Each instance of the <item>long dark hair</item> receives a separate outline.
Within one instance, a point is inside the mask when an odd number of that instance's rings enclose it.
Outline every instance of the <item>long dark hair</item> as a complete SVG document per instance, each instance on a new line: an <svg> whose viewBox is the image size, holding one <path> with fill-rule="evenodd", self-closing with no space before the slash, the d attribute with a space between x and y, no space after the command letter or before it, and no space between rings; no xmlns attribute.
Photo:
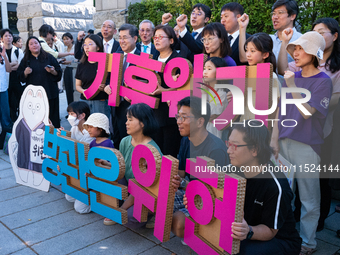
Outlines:
<svg viewBox="0 0 340 255"><path fill-rule="evenodd" d="M85 36L84 43L87 38L91 39L95 43L98 48L99 46L99 50L96 52L104 52L103 48L103 44L102 37L101 39L98 35L92 34ZM85 50L83 50L83 55L80 61L80 63L83 63L88 62L88 57L85 52Z"/></svg>
<svg viewBox="0 0 340 255"><path fill-rule="evenodd" d="M331 32L333 36L335 33L339 33L337 38L333 43L333 48L332 52L328 58L325 63L325 69L332 72L330 73L334 73L340 70L340 48L339 29L339 25L337 21L335 19L331 18L322 18L315 21L312 26L312 30L318 24L324 24Z"/></svg>
<svg viewBox="0 0 340 255"><path fill-rule="evenodd" d="M223 40L222 41L220 45L220 53L222 58L226 57L227 55L230 56L232 52L231 50L230 43L228 39L228 35L224 27L221 23L217 22L213 22L205 26L202 32L202 38L206 35L216 35L219 39ZM203 53L207 54L206 53L205 47L203 47Z"/></svg>
<svg viewBox="0 0 340 255"><path fill-rule="evenodd" d="M48 53L43 50L41 46L41 44L38 38L34 36L30 36L27 41L26 43L26 47L24 56L23 58L26 63L30 58L30 57L32 54L30 50L29 49L29 44L30 40L34 39L37 40L40 45L40 52L38 58L39 59L46 59L48 55L47 55Z"/></svg>
<svg viewBox="0 0 340 255"><path fill-rule="evenodd" d="M252 42L257 50L263 53L269 53L269 56L263 61L266 63L271 63L273 66L274 73L276 70L276 59L274 53L272 52L273 48L273 42L271 38L268 34L261 32L253 35L247 39L244 45L244 49L246 52L246 47L249 42Z"/></svg>

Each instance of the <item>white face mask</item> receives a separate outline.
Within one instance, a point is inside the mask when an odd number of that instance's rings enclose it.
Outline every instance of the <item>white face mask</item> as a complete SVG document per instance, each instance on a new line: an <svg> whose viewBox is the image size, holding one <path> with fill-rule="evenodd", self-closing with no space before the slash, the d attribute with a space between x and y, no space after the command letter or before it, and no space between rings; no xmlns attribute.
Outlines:
<svg viewBox="0 0 340 255"><path fill-rule="evenodd" d="M78 125L80 120L73 116L69 115L68 117L68 121L72 127L75 126L77 126Z"/></svg>

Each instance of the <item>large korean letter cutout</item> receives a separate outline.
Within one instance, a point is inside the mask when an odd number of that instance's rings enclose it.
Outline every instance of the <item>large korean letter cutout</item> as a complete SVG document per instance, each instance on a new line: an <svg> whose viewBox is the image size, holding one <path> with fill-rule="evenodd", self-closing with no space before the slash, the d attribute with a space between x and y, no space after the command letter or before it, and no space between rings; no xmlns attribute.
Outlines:
<svg viewBox="0 0 340 255"><path fill-rule="evenodd" d="M14 172L17 183L47 192L49 190L50 182L43 177L42 170L42 165L46 156L43 152L44 148L44 140L45 126L49 124L49 108L48 99L45 91L42 86L38 86L28 85L24 91L20 100L20 107L19 116L13 126L11 137L8 144L10 161Z"/></svg>
<svg viewBox="0 0 340 255"><path fill-rule="evenodd" d="M104 147L95 147L90 150L88 143L79 142L69 137L65 136L67 132L63 131L59 137L57 131L52 127L46 127L45 138L45 148L44 153L51 157L44 160L42 172L47 180L57 185L62 185L62 191L87 205L91 205L91 210L97 213L113 220L121 224L127 223L127 211L119 208L119 200L127 199L127 187L116 182L123 177L125 173L125 162L121 154L118 150ZM110 163L104 164L100 163L99 160L105 160Z"/></svg>
<svg viewBox="0 0 340 255"><path fill-rule="evenodd" d="M186 172L200 179L192 181L187 185L186 194L188 201L188 209L190 216L186 218L185 225L184 242L199 254L227 254L237 254L239 251L240 241L232 238L231 226L232 222L242 222L245 193L246 180L234 174L227 174L210 172L210 177L198 174L196 169L204 169L215 164L213 159L205 157L197 157L197 159L187 159Z"/></svg>
<svg viewBox="0 0 340 255"><path fill-rule="evenodd" d="M139 222L146 222L147 220L149 210L154 213L156 213L154 233L155 237L162 242L166 242L170 239L170 235L173 211L174 199L175 193L171 183L172 177L178 173L178 160L171 156L164 156L162 157L156 148L150 145L139 145L135 147L132 155L131 164L135 179L129 180L128 192L134 197L134 208L133 215Z"/></svg>

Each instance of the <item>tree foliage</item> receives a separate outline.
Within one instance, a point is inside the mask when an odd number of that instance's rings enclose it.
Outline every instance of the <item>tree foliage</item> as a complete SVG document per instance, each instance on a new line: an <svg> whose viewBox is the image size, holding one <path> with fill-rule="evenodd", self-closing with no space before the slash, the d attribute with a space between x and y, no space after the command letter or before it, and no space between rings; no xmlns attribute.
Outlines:
<svg viewBox="0 0 340 255"><path fill-rule="evenodd" d="M212 11L212 15L211 22L220 22L220 10L223 5L229 2L234 2L231 0L142 0L142 2L128 5L128 22L137 26L142 20L147 19L151 20L155 25L160 24L163 13L170 12L174 18L170 23L173 27L175 24L175 19L181 14L186 14L190 16L192 6L199 2L208 5ZM313 22L319 18L326 17L335 18L339 23L340 19L340 0L297 0L300 8L300 12L296 24L298 29L303 33L310 30ZM250 23L247 30L248 33L252 34L259 32L273 33L273 28L270 13L275 0L239 0L238 2L244 7L245 11L250 17Z"/></svg>

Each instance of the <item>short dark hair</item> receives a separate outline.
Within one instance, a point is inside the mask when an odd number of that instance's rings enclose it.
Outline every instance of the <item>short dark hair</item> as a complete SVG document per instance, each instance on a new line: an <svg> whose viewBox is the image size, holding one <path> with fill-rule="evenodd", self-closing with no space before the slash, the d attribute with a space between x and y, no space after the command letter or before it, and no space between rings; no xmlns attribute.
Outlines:
<svg viewBox="0 0 340 255"><path fill-rule="evenodd" d="M0 38L2 38L6 32L7 32L12 35L13 38L13 34L11 30L7 28L0 30Z"/></svg>
<svg viewBox="0 0 340 255"><path fill-rule="evenodd" d="M97 52L103 52L103 41L98 35L90 34L91 35L87 35L84 39L84 41L85 43L85 39L89 38L90 39L95 42L96 46L100 48L99 49ZM88 61L88 57L85 52L86 51L83 51L83 55L81 59L80 58L80 63L84 63Z"/></svg>
<svg viewBox="0 0 340 255"><path fill-rule="evenodd" d="M71 33L67 32L62 35L62 39L64 39L64 37L67 37L71 39L72 41L73 39L73 37Z"/></svg>
<svg viewBox="0 0 340 255"><path fill-rule="evenodd" d="M23 39L19 36L14 36L13 39L13 43L17 43L20 39Z"/></svg>
<svg viewBox="0 0 340 255"><path fill-rule="evenodd" d="M178 41L178 39L175 33L173 28L171 26L167 25L157 25L154 30L154 36L157 30L163 30L168 37L169 41L171 39L173 39L173 43L170 46L172 50L174 50L176 45Z"/></svg>
<svg viewBox="0 0 340 255"><path fill-rule="evenodd" d="M94 30L93 29L89 29L88 32L90 34L94 34Z"/></svg>
<svg viewBox="0 0 340 255"><path fill-rule="evenodd" d="M211 35L216 35L219 39L223 40L222 41L220 45L220 53L222 58L227 57L225 56L230 56L232 52L231 49L230 44L228 39L228 35L224 27L221 23L217 22L213 22L205 26L202 32L202 36L203 38L206 34ZM203 53L207 54L206 53L205 47L203 47Z"/></svg>
<svg viewBox="0 0 340 255"><path fill-rule="evenodd" d="M200 98L193 96L189 97L186 97L179 101L177 105L178 109L183 106L187 106L190 107L190 110L193 115L194 115L195 119L198 119L202 117L204 120L204 125L205 129L209 121L211 113L210 106L207 102L206 105L207 113L206 115L202 115L201 112L201 103L202 103Z"/></svg>
<svg viewBox="0 0 340 255"><path fill-rule="evenodd" d="M46 38L48 34L54 35L55 33L54 28L53 30L52 26L45 24L43 24L39 29L39 36L45 38Z"/></svg>
<svg viewBox="0 0 340 255"><path fill-rule="evenodd" d="M295 22L298 16L299 12L299 8L297 2L294 0L277 0L272 7L272 11L273 11L277 8L283 6L287 9L288 16L290 16L296 14L296 16L293 22L294 27L295 26Z"/></svg>
<svg viewBox="0 0 340 255"><path fill-rule="evenodd" d="M104 129L97 127L100 131L100 133L98 137L106 137L106 138L110 137L110 133L109 135Z"/></svg>
<svg viewBox="0 0 340 255"><path fill-rule="evenodd" d="M216 68L221 67L226 67L227 65L226 61L222 58L218 57L214 57L207 59L204 63L204 64L208 62L209 61L211 61L214 65Z"/></svg>
<svg viewBox="0 0 340 255"><path fill-rule="evenodd" d="M77 118L80 114L84 113L85 115L84 119L87 120L90 115L90 108L88 104L84 101L75 101L71 103L70 103L67 108L67 112L73 112L77 114Z"/></svg>
<svg viewBox="0 0 340 255"><path fill-rule="evenodd" d="M243 133L243 139L246 144L249 144L247 149L251 149L255 148L257 152L258 163L263 165L268 163L273 152L273 150L270 146L270 134L266 126L262 122L255 120L251 120L251 127L249 124L249 120L245 120L243 124L239 123L232 126L232 130L236 130Z"/></svg>
<svg viewBox="0 0 340 255"><path fill-rule="evenodd" d="M222 6L221 11L221 12L224 11L229 10L227 11L233 12L235 16L239 14L242 15L243 15L244 11L244 9L242 5L236 2L231 2L229 3L228 3Z"/></svg>
<svg viewBox="0 0 340 255"><path fill-rule="evenodd" d="M131 24L126 24L128 23L124 24L119 28L119 32L122 31L129 30L129 35L132 37L137 36L138 38L138 28L135 26Z"/></svg>
<svg viewBox="0 0 340 255"><path fill-rule="evenodd" d="M210 8L206 5L201 3L197 3L199 4L195 4L192 8L192 11L197 8L199 10L203 11L205 14L205 18L209 18L210 20L211 16L211 12L212 13Z"/></svg>
<svg viewBox="0 0 340 255"><path fill-rule="evenodd" d="M128 107L127 112L127 116L132 116L139 120L139 121L143 123L144 127L143 128L143 135L147 136L151 136L155 134L157 131L159 127L158 123L154 115L154 113L151 107L144 103L137 103L139 104L134 104Z"/></svg>

